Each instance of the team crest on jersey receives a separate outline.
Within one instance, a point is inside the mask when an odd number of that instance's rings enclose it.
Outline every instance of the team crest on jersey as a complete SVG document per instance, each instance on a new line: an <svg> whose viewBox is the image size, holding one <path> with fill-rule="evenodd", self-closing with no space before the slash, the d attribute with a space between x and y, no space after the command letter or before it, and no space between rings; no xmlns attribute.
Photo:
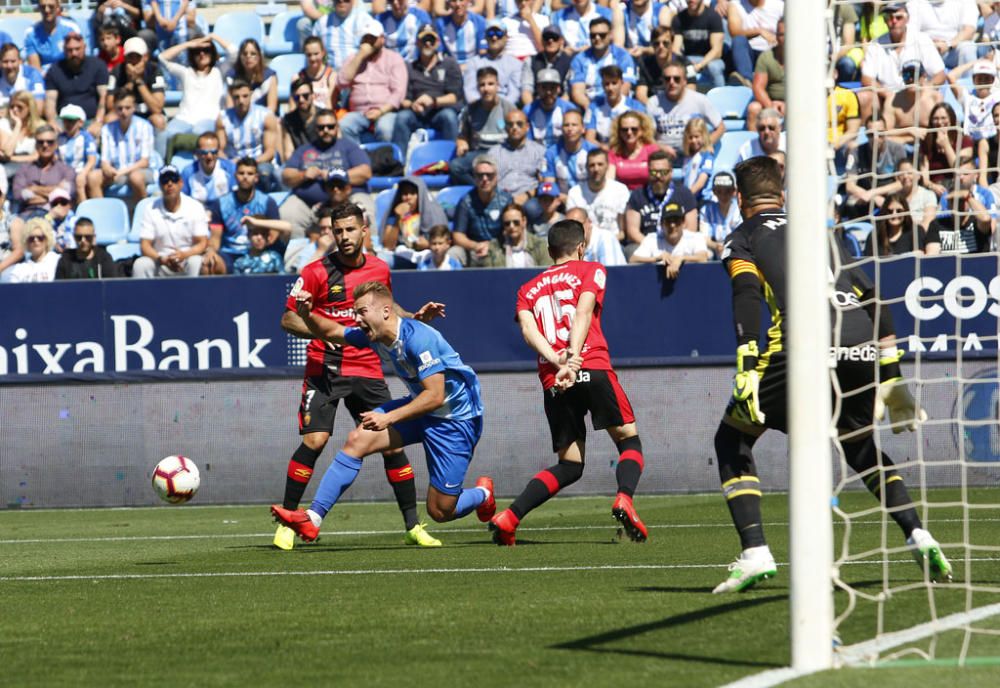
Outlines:
<svg viewBox="0 0 1000 688"><path fill-rule="evenodd" d="M311 414L306 413L303 417L303 425L305 426L309 426L311 422Z"/></svg>
<svg viewBox="0 0 1000 688"><path fill-rule="evenodd" d="M604 271L599 269L595 271L594 280L598 287L603 290L605 287L606 279L606 275Z"/></svg>

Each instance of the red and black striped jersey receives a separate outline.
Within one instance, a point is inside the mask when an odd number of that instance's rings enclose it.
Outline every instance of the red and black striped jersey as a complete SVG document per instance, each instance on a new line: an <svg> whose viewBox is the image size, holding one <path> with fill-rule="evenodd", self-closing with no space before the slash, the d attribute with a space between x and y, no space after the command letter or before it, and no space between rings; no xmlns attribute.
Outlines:
<svg viewBox="0 0 1000 688"><path fill-rule="evenodd" d="M356 286L371 281L381 282L391 289L390 269L384 261L372 255L365 255L363 263L356 268L340 263L337 252L330 252L320 260L309 264L303 269L286 303L287 310L295 311L295 295L300 291L307 291L313 295L313 314L328 318L346 326L355 326L353 306L353 291ZM381 362L377 354L371 348L358 348L348 345L336 345L314 338L307 347L306 377L316 376L326 371L336 375L379 379L383 377Z"/></svg>

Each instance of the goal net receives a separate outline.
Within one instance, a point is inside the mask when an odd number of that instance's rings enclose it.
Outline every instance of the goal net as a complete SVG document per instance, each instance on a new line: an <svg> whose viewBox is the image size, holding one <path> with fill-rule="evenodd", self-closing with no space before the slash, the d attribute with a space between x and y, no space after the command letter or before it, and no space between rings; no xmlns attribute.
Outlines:
<svg viewBox="0 0 1000 688"><path fill-rule="evenodd" d="M822 0L831 57L827 64L827 110L831 128L828 153L830 241L844 243L854 264L833 258L832 274L860 265L875 282L879 303L891 309L905 382L928 418L912 432L894 433L888 418L871 426L877 452L892 459L860 474L848 467L842 443L834 443L833 508L834 664L847 666L925 660L961 664L1000 661L1000 389L998 333L1000 310L1000 254L994 237L1000 215L996 127L991 105L1000 101L1000 81L995 75L1000 56L989 41L991 21L976 25L977 44L928 55L920 49L943 39L921 14L921 3L910 2L910 13L893 3L859 3ZM952 581L934 582L928 566L919 567L892 513L904 507L887 508L887 484L902 477L924 528L936 539L953 566ZM842 392L834 381L833 419L850 395ZM874 5L882 14L856 16L863 5ZM844 40L853 37L855 44L869 43L867 48L842 49ZM832 347L838 347L838 327L834 327Z"/></svg>

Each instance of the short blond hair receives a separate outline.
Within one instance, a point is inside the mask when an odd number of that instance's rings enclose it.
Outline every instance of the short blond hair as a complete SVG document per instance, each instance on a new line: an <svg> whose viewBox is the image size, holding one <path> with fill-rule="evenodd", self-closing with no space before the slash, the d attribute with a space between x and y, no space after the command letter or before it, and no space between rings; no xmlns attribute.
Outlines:
<svg viewBox="0 0 1000 688"><path fill-rule="evenodd" d="M368 294L373 294L376 298L380 298L391 302L393 298L391 291L385 284L377 281L369 281L359 285L354 289L353 294L354 301L356 302Z"/></svg>
<svg viewBox="0 0 1000 688"><path fill-rule="evenodd" d="M45 238L47 252L52 251L55 245L55 241L54 230L51 223L43 217L37 217L27 221L24 225L22 231L21 240L22 246L27 246L27 237L31 234L33 230L41 230Z"/></svg>

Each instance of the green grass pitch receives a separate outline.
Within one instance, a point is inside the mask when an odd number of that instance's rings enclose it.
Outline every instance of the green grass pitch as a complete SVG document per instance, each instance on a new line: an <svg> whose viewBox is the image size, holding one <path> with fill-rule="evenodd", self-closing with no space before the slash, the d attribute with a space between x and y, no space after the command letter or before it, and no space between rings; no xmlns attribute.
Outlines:
<svg viewBox="0 0 1000 688"><path fill-rule="evenodd" d="M515 548L497 548L475 517L428 528L446 543L435 551L403 546L399 514L392 504L344 503L328 516L321 541L283 553L270 547L273 526L265 506L0 511L0 684L7 686L575 686L716 686L789 663L787 496L768 495L764 505L768 536L780 565L778 577L742 595L712 596L739 546L720 496L639 496L635 502L652 535L644 545L620 540L610 513L611 498L557 498L525 519ZM828 672L789 683L793 686L997 686L1000 666L1000 616L976 624L995 633L972 636L967 667L951 666L964 637L960 630L941 635L935 647L936 663L905 662L889 667ZM941 615L966 609L966 588L955 584L894 594L886 613L886 631L928 621L930 598ZM949 552L956 560L956 581L1000 589L1000 557L980 551L968 565L962 552ZM840 630L845 645L867 640L875 633L874 605L863 602ZM930 527L943 543L961 540L960 511L944 507L930 510ZM879 590L884 568L873 560L845 567L842 577L870 593ZM981 511L970 524L972 542L996 545L1000 515ZM904 552L889 555L888 575L895 584L921 581L921 571ZM857 547L874 545L880 540L881 523L872 517L856 527ZM974 594L974 607L1000 602L1000 592ZM863 508L871 497L850 493L840 503ZM929 492L930 499L953 500L955 491ZM889 542L897 546L901 539L892 525ZM836 594L839 611L847 596ZM914 643L927 651L931 640Z"/></svg>

